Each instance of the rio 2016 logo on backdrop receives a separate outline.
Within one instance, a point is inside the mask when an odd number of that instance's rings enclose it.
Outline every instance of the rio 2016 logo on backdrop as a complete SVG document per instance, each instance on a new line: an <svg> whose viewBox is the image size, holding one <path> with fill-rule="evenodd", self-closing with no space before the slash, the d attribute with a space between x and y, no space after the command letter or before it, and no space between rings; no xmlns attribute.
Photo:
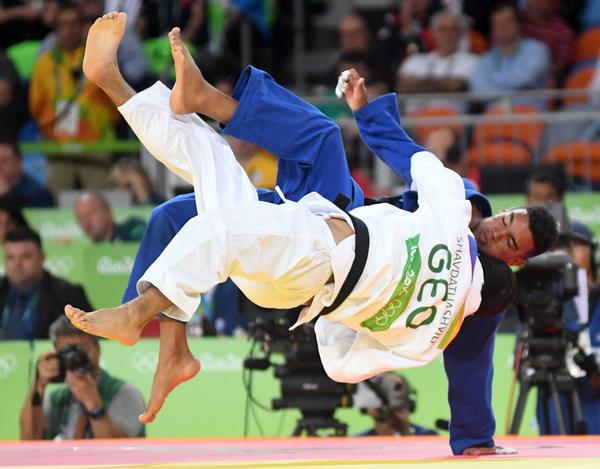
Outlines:
<svg viewBox="0 0 600 469"><path fill-rule="evenodd" d="M0 354L0 379L6 378L10 375L17 369L18 363L17 357L11 353Z"/></svg>

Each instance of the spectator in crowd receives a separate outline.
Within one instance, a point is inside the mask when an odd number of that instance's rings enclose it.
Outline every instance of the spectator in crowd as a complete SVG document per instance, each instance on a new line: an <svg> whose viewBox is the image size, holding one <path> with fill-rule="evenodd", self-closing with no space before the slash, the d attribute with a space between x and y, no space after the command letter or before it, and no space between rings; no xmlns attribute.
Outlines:
<svg viewBox="0 0 600 469"><path fill-rule="evenodd" d="M424 435L437 435L436 432L410 422L410 415L416 409L415 394L406 378L393 372L386 372L368 380L369 383L363 382L358 384L356 392L353 397L354 405L374 419L374 427L356 436L401 436Z"/></svg>
<svg viewBox="0 0 600 469"><path fill-rule="evenodd" d="M548 171L536 171L528 178L526 186L527 204L529 206L550 203L562 203L564 198L565 186L564 182L557 176L553 173Z"/></svg>
<svg viewBox="0 0 600 469"><path fill-rule="evenodd" d="M386 51L386 55L393 60L400 62L412 54L429 50L433 47L427 30L432 16L441 6L442 0L401 0L399 10L387 12L383 20L384 24L376 34Z"/></svg>
<svg viewBox="0 0 600 469"><path fill-rule="evenodd" d="M484 55L471 77L470 86L473 92L500 92L537 89L544 89L548 86L551 70L551 62L549 50L545 44L532 39L523 39L522 34L522 21L520 13L515 4L509 1L503 1L495 6L491 12L491 25L494 47ZM543 102L522 99L518 101L544 107Z"/></svg>
<svg viewBox="0 0 600 469"><path fill-rule="evenodd" d="M546 44L550 50L553 63L552 69L554 77L560 82L563 77L574 56L576 36L570 25L558 15L559 9L559 0L527 0L526 7L524 29L524 36L538 40Z"/></svg>
<svg viewBox="0 0 600 469"><path fill-rule="evenodd" d="M86 192L80 196L75 204L74 211L80 227L90 240L95 243L104 242L125 242L140 241L142 237L145 227L145 222L139 218L131 217L120 223L115 223L112 210L106 199L99 194L94 192Z"/></svg>
<svg viewBox="0 0 600 469"><path fill-rule="evenodd" d="M114 135L114 124L117 117L116 110L104 93L95 85L87 80L81 70L83 54L83 23L79 10L72 4L63 4L57 14L56 29L56 42L52 49L43 53L36 63L30 84L29 97L30 111L44 138L62 142L78 141L83 142L110 140ZM53 192L75 187L77 181L87 188L95 188L104 187L108 181L107 155L54 155L49 162L48 184Z"/></svg>
<svg viewBox="0 0 600 469"><path fill-rule="evenodd" d="M58 6L58 0L45 0L42 2L36 2L28 0L0 0L0 50L22 41L29 40L41 39L46 35L53 20L53 16L55 11Z"/></svg>
<svg viewBox="0 0 600 469"><path fill-rule="evenodd" d="M104 13L115 10L126 11L128 14L128 22L126 30L117 54L117 62L122 73L128 80L134 88L141 88L147 85L147 77L149 65L139 36L135 28L135 22L141 7L141 0L129 0L125 1L119 0L75 0L75 5L79 10L84 23L84 38L87 34L87 31L93 22Z"/></svg>
<svg viewBox="0 0 600 469"><path fill-rule="evenodd" d="M432 18L431 27L435 40L435 49L427 53L416 53L409 56L403 63L399 69L397 91L401 93L424 93L457 92L465 91L468 87L469 78L477 65L478 59L476 55L459 50L459 43L467 28L466 19L462 14L447 10L438 11ZM428 104L438 106L443 105L460 107L459 103L450 101L437 102L433 103L429 101Z"/></svg>
<svg viewBox="0 0 600 469"><path fill-rule="evenodd" d="M4 245L7 233L18 227L28 227L28 223L24 217L20 207L21 207L22 200L11 196L0 196L0 244Z"/></svg>
<svg viewBox="0 0 600 469"><path fill-rule="evenodd" d="M19 130L25 122L27 118L27 100L21 80L14 65L6 55L0 48L0 141L16 141Z"/></svg>
<svg viewBox="0 0 600 469"><path fill-rule="evenodd" d="M2 311L2 319L0 325L0 335L2 339L18 339L31 340L48 338L49 328L53 321L62 316L65 304L79 304L83 307L89 304L83 289L51 274L43 268L45 257L39 235L28 227L18 227L7 233L4 245L5 253L5 266L6 276L0 280L0 311Z"/></svg>
<svg viewBox="0 0 600 469"><path fill-rule="evenodd" d="M465 162L463 157L463 153L466 143L462 134L449 127L444 127L435 130L430 133L424 143L424 147L428 149L441 160L445 167L450 169L463 176L466 172Z"/></svg>
<svg viewBox="0 0 600 469"><path fill-rule="evenodd" d="M152 182L147 172L143 166L136 158L126 157L121 159L112 167L111 178L111 186L114 188L127 190L131 193L133 204L137 206L146 205L157 205L165 201L164 199L154 191Z"/></svg>
<svg viewBox="0 0 600 469"><path fill-rule="evenodd" d="M53 323L50 329L50 335L55 350L41 355L36 365L36 379L25 400L20 417L20 432L22 440L43 439L64 440L68 439L141 437L145 435L145 427L137 418L144 410L144 403L142 395L136 387L110 375L107 371L100 367L100 346L97 338L75 329L64 315ZM75 355L86 357L89 364L81 368L73 369L66 357ZM50 382L64 382L64 384L49 393L46 387Z"/></svg>
<svg viewBox="0 0 600 469"><path fill-rule="evenodd" d="M367 63L370 70L369 88L375 87L376 89L386 91L390 88L391 78L391 74L390 59L383 54L383 50L373 41L366 20L360 14L354 13L342 18L338 26L339 46L339 57L334 71L336 80L340 70L343 70L341 63L348 60L347 56L355 56L359 55L363 57ZM332 76L332 83L335 81Z"/></svg>
<svg viewBox="0 0 600 469"><path fill-rule="evenodd" d="M460 10L472 20L473 28L485 36L489 36L490 28L489 14L492 8L497 2L499 0L447 0L456 5Z"/></svg>
<svg viewBox="0 0 600 469"><path fill-rule="evenodd" d="M20 152L15 144L0 141L0 197L5 196L9 196L21 200L23 206L36 207L49 207L53 206L53 197L49 190L32 177L24 173L22 168Z"/></svg>

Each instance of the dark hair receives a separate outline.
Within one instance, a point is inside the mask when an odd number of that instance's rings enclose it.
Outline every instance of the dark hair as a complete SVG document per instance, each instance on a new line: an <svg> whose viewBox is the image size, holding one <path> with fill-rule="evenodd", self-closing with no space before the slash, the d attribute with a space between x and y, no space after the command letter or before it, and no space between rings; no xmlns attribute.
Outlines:
<svg viewBox="0 0 600 469"><path fill-rule="evenodd" d="M549 171L537 171L532 174L527 180L526 186L527 188L527 192L528 196L533 183L546 183L550 184L554 187L558 194L560 199L562 200L564 196L565 190L565 185L564 181L555 174Z"/></svg>
<svg viewBox="0 0 600 469"><path fill-rule="evenodd" d="M22 242L27 241L32 242L36 244L41 251L42 249L42 244L41 239L37 232L36 232L27 226L18 226L6 233L5 242Z"/></svg>
<svg viewBox="0 0 600 469"><path fill-rule="evenodd" d="M0 211L6 212L16 226L29 226L22 212L21 208L24 204L25 200L19 196L9 195L0 196Z"/></svg>
<svg viewBox="0 0 600 469"><path fill-rule="evenodd" d="M75 10L79 13L80 11L77 4L73 1L69 0L61 0L58 5L58 13L59 13L66 10Z"/></svg>
<svg viewBox="0 0 600 469"><path fill-rule="evenodd" d="M82 22L84 19L82 12L76 3L69 1L60 1L57 10L54 17L53 26L54 30L56 30L58 26L58 17L66 12L75 12L76 15L79 22Z"/></svg>
<svg viewBox="0 0 600 469"><path fill-rule="evenodd" d="M516 277L511 269L505 262L479 251L478 257L482 267L484 276L484 281L481 292L481 303L476 313L479 316L491 316L496 315L507 309L510 304L515 300L517 293L517 282Z"/></svg>
<svg viewBox="0 0 600 469"><path fill-rule="evenodd" d="M64 315L62 315L52 323L49 329L49 337L55 345L56 344L57 338L63 336L71 336L75 335L86 336L93 340L95 344L99 344L99 339L95 336L87 333L79 329L72 325L68 318Z"/></svg>
<svg viewBox="0 0 600 469"><path fill-rule="evenodd" d="M559 235L558 226L554 217L546 207L535 205L526 208L528 216L529 226L532 236L534 244L533 252L528 253L528 257L532 257L545 252L552 248L557 242Z"/></svg>
<svg viewBox="0 0 600 469"><path fill-rule="evenodd" d="M507 8L511 9L514 13L515 17L519 24L523 24L524 20L523 15L519 9L516 1L512 0L501 0L494 4L490 11L489 16L490 17L496 13Z"/></svg>

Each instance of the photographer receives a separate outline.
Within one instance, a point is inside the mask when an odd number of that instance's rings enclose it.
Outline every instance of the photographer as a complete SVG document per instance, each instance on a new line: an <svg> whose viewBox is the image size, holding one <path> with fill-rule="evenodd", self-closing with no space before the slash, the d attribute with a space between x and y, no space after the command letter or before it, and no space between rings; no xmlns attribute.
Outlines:
<svg viewBox="0 0 600 469"><path fill-rule="evenodd" d="M416 410L415 393L406 378L393 372L386 372L367 381L359 383L355 394L353 398L355 407L360 408L362 412L368 414L374 420L374 427L359 434L356 436L408 436L437 435L437 432L415 424L410 421L410 414Z"/></svg>
<svg viewBox="0 0 600 469"><path fill-rule="evenodd" d="M100 350L98 339L73 327L64 315L53 323L50 329L50 336L54 344L55 351L42 354L37 364L35 381L25 400L20 419L21 439L50 439L61 440L66 439L140 437L145 435L144 427L137 418L144 410L144 403L141 393L133 386L111 376L99 366ZM50 383L64 381L64 385L48 393L45 387Z"/></svg>

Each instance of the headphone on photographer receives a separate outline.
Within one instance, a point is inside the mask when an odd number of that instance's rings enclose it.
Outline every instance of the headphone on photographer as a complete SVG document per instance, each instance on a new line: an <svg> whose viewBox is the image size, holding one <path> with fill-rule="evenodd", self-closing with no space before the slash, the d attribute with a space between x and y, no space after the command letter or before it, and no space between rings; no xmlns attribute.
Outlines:
<svg viewBox="0 0 600 469"><path fill-rule="evenodd" d="M416 392L404 377L392 372L388 372L364 381L364 385L374 394L375 399L366 396L362 399L356 395L355 399L356 403L361 407L361 411L366 412L366 408L378 408L384 411L390 411L407 410L412 414L416 409Z"/></svg>

